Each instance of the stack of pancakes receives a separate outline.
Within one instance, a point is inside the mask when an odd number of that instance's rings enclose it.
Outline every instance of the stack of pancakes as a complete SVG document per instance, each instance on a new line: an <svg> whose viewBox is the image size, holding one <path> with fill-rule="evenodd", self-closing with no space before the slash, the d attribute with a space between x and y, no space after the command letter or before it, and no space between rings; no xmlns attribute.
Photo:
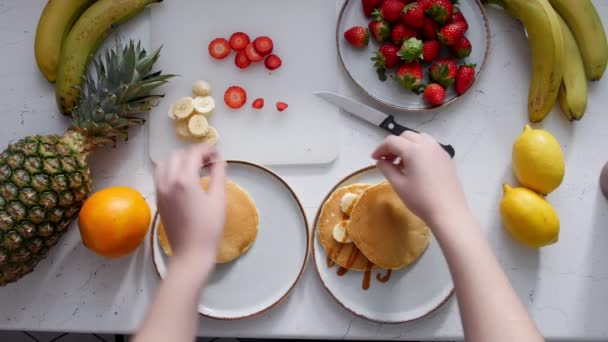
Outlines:
<svg viewBox="0 0 608 342"><path fill-rule="evenodd" d="M345 269L361 271L366 271L376 266L380 268L394 270L402 269L413 263L421 256L428 246L431 238L431 233L427 225L404 205L389 183L384 182L377 185L363 184L355 184L342 187L332 193L322 207L318 222L318 230L319 240L326 252L329 259Z"/></svg>

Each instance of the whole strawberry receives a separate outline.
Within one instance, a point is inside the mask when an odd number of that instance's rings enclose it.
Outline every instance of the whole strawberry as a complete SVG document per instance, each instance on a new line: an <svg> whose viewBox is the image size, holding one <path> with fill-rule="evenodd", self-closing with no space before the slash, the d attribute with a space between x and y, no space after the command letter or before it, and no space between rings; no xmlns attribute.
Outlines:
<svg viewBox="0 0 608 342"><path fill-rule="evenodd" d="M424 87L422 83L423 73L422 65L418 62L410 62L402 65L398 70L395 78L398 83L404 88L412 91L419 95L422 91L423 87Z"/></svg>
<svg viewBox="0 0 608 342"><path fill-rule="evenodd" d="M423 62L426 63L430 63L434 61L439 56L440 48L440 43L436 40L430 40L423 43Z"/></svg>
<svg viewBox="0 0 608 342"><path fill-rule="evenodd" d="M401 46L405 40L413 37L417 37L417 32L413 29L400 22L394 25L391 34L391 39L393 43L398 46Z"/></svg>
<svg viewBox="0 0 608 342"><path fill-rule="evenodd" d="M455 84L455 89L458 94L461 95L469 89L473 82L475 78L475 64L466 64L460 66L457 73Z"/></svg>
<svg viewBox="0 0 608 342"><path fill-rule="evenodd" d="M431 79L443 86L445 88L450 87L454 82L457 75L458 69L457 65L454 59L450 58L441 58L434 62L429 70L430 75Z"/></svg>
<svg viewBox="0 0 608 342"><path fill-rule="evenodd" d="M361 26L356 26L351 28L344 33L344 37L346 41L350 43L351 46L358 48L364 47L368 45L369 41L369 33L368 29Z"/></svg>
<svg viewBox="0 0 608 342"><path fill-rule="evenodd" d="M426 12L432 5L435 0L416 0L417 4L421 7L422 10Z"/></svg>
<svg viewBox="0 0 608 342"><path fill-rule="evenodd" d="M419 61L423 59L423 45L422 41L416 38L410 38L404 42L399 51L398 54L401 59L407 62Z"/></svg>
<svg viewBox="0 0 608 342"><path fill-rule="evenodd" d="M453 13L453 6L450 0L434 0L431 6L425 10L425 13L435 21L442 25L448 22L452 19Z"/></svg>
<svg viewBox="0 0 608 342"><path fill-rule="evenodd" d="M389 25L386 21L382 20L374 20L369 23L368 27L371 35L377 42L382 43L386 41L390 37L391 31Z"/></svg>
<svg viewBox="0 0 608 342"><path fill-rule="evenodd" d="M448 24L441 28L437 35L440 42L448 46L452 46L458 43L464 35L466 28L466 24L462 22L456 22Z"/></svg>
<svg viewBox="0 0 608 342"><path fill-rule="evenodd" d="M375 10L372 15L377 21L382 19L390 23L395 23L401 19L403 9L406 5L400 0L386 0L381 4L380 8Z"/></svg>
<svg viewBox="0 0 608 342"><path fill-rule="evenodd" d="M382 45L374 57L370 59L375 62L374 65L379 78L382 81L387 80L386 71L388 69L396 68L400 61L400 58L397 54L400 49L396 46L389 43L385 43L387 44Z"/></svg>
<svg viewBox="0 0 608 342"><path fill-rule="evenodd" d="M364 13L365 16L369 18L372 14L374 10L380 6L384 0L362 0L362 5Z"/></svg>
<svg viewBox="0 0 608 342"><path fill-rule="evenodd" d="M403 10L402 21L408 26L414 29L418 30L422 28L424 24L425 17L423 8L417 4L419 3L414 2L405 6Z"/></svg>
<svg viewBox="0 0 608 342"><path fill-rule="evenodd" d="M436 40L437 38L437 32L439 28L438 24L433 20L429 18L425 18L422 30L422 37L426 40Z"/></svg>
<svg viewBox="0 0 608 342"><path fill-rule="evenodd" d="M426 102L433 106L437 106L443 103L446 93L445 89L440 85L435 83L431 83L425 88L423 96Z"/></svg>
<svg viewBox="0 0 608 342"><path fill-rule="evenodd" d="M452 53L456 58L461 59L468 57L471 53L472 49L472 47L471 43L466 36L463 35L459 41L454 45L450 47L450 49Z"/></svg>
<svg viewBox="0 0 608 342"><path fill-rule="evenodd" d="M465 23L466 27L467 30L469 28L468 23L462 12L459 8L454 8L454 14L452 19L451 22L461 22Z"/></svg>

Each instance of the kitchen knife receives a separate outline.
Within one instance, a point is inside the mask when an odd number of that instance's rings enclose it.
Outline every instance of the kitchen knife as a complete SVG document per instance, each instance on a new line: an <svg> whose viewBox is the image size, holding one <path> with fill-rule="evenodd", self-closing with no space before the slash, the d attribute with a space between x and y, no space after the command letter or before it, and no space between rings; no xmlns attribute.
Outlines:
<svg viewBox="0 0 608 342"><path fill-rule="evenodd" d="M373 108L344 96L329 92L319 91L313 93L328 102L374 125L384 129L397 136L401 135L403 132L408 131L419 133L418 131L408 128L397 123L393 115L388 115ZM440 144L443 149L453 158L455 155L455 149L450 145Z"/></svg>

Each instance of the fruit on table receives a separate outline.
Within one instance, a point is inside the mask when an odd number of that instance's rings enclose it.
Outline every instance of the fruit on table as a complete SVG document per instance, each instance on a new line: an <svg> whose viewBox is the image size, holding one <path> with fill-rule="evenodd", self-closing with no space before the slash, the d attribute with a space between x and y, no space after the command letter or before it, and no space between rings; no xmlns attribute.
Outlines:
<svg viewBox="0 0 608 342"><path fill-rule="evenodd" d="M194 109L194 101L192 97L187 96L181 98L170 107L169 116L174 119L185 119L189 117L193 113Z"/></svg>
<svg viewBox="0 0 608 342"><path fill-rule="evenodd" d="M254 100L252 104L252 108L257 109L262 109L264 106L264 99L262 98L258 98Z"/></svg>
<svg viewBox="0 0 608 342"><path fill-rule="evenodd" d="M264 59L264 55L263 57L256 49L253 43L249 43L245 49L245 52L248 59L252 62L258 62Z"/></svg>
<svg viewBox="0 0 608 342"><path fill-rule="evenodd" d="M382 4L384 0L362 0L362 3L364 14L368 18L372 16L372 12Z"/></svg>
<svg viewBox="0 0 608 342"><path fill-rule="evenodd" d="M407 26L403 23L398 23L393 26L391 33L391 40L393 44L397 46L401 46L407 39L414 38L418 37L418 32L414 29Z"/></svg>
<svg viewBox="0 0 608 342"><path fill-rule="evenodd" d="M226 58L230 54L231 50L230 44L226 39L222 38L216 38L209 43L208 51L211 57L220 60Z"/></svg>
<svg viewBox="0 0 608 342"><path fill-rule="evenodd" d="M263 56L265 56L273 52L274 46L273 40L267 36L260 36L262 37L257 37L254 41L254 46L257 52Z"/></svg>
<svg viewBox="0 0 608 342"><path fill-rule="evenodd" d="M446 93L444 88L440 84L434 83L430 83L424 90L424 97L425 101L429 103L430 105L435 106L440 105L444 101Z"/></svg>
<svg viewBox="0 0 608 342"><path fill-rule="evenodd" d="M242 107L246 103L247 99L247 93L242 87L238 86L230 86L226 91L224 95L224 100L227 106L233 109L237 109Z"/></svg>
<svg viewBox="0 0 608 342"><path fill-rule="evenodd" d="M565 21L573 34L576 40L584 62L587 78L592 81L597 81L603 76L608 62L608 43L601 19L592 2L588 0L548 0L553 7Z"/></svg>
<svg viewBox="0 0 608 342"><path fill-rule="evenodd" d="M204 115L196 114L191 116L188 122L188 129L190 133L193 137L204 137L208 132L210 127L206 118Z"/></svg>
<svg viewBox="0 0 608 342"><path fill-rule="evenodd" d="M107 0L100 0L88 7L76 22L64 41L57 73L56 94L57 102L62 113L66 115L72 115L80 97L84 73L89 62L94 55L98 47L111 32L111 28L126 21L141 12L148 5L162 0L125 0L121 1Z"/></svg>
<svg viewBox="0 0 608 342"><path fill-rule="evenodd" d="M202 80L198 80L193 84L192 89L192 94L197 97L200 96L207 96L211 95L212 88L211 87L210 83L207 81Z"/></svg>
<svg viewBox="0 0 608 342"><path fill-rule="evenodd" d="M469 27L468 24L468 23L462 12L457 8L455 8L454 11L454 15L451 21L452 22L463 22L465 25L467 31Z"/></svg>
<svg viewBox="0 0 608 342"><path fill-rule="evenodd" d="M280 57L274 54L271 54L266 57L264 64L265 66L268 70L274 70L280 68L282 64L282 61Z"/></svg>
<svg viewBox="0 0 608 342"><path fill-rule="evenodd" d="M127 187L112 187L99 191L86 200L79 214L78 221L81 237L85 246L97 254L107 258L118 258L129 254L141 245L149 228L151 217L151 210L142 195L135 190Z"/></svg>
<svg viewBox="0 0 608 342"><path fill-rule="evenodd" d="M215 108L215 101L213 97L209 96L197 96L193 101L193 108L195 113L205 115L203 116L209 117L213 112Z"/></svg>
<svg viewBox="0 0 608 342"><path fill-rule="evenodd" d="M91 189L92 180L87 158L96 148L114 144L118 137L128 137L128 128L144 122L137 114L147 112L156 102L158 95L151 94L154 89L165 84L172 75L163 75L151 69L159 56L159 50L149 55L139 46L132 43L118 47L112 52L105 53L108 59L96 59L96 75L87 74L79 102L73 113L72 127L63 135L32 136L26 137L8 146L0 155L0 286L16 281L33 270L37 263L44 258L66 230L82 206ZM108 101L111 97L119 101Z"/></svg>
<svg viewBox="0 0 608 342"><path fill-rule="evenodd" d="M284 102L280 101L276 103L276 107L279 112L283 112L284 111L288 108L288 104Z"/></svg>
<svg viewBox="0 0 608 342"><path fill-rule="evenodd" d="M250 66L252 61L249 59L245 50L240 50L242 51L238 51L235 57L235 65L240 69L245 69Z"/></svg>
<svg viewBox="0 0 608 342"><path fill-rule="evenodd" d="M608 161L604 166L601 172L600 179L600 186L603 193L606 198L608 199Z"/></svg>
<svg viewBox="0 0 608 342"><path fill-rule="evenodd" d="M524 186L543 195L547 195L559 187L564 177L565 169L564 155L558 142L549 132L539 129L533 129L528 125L526 125L523 132L514 143L512 151L512 159L514 172L519 182Z"/></svg>
<svg viewBox="0 0 608 342"><path fill-rule="evenodd" d="M563 113L569 121L580 120L583 116L586 109L588 98L587 89L588 91L587 80L583 60L575 39L571 31L563 19L559 17L564 41L564 50L566 63L564 63L563 77L558 97L559 102Z"/></svg>
<svg viewBox="0 0 608 342"><path fill-rule="evenodd" d="M475 64L469 65L462 65L459 67L455 82L455 89L458 94L463 94L472 84L474 80L475 76Z"/></svg>
<svg viewBox="0 0 608 342"><path fill-rule="evenodd" d="M55 82L56 78L57 68L59 62L63 41L76 21L80 16L95 0L56 0L47 2L39 20L36 32L35 45L35 57L40 71L49 82Z"/></svg>
<svg viewBox="0 0 608 342"><path fill-rule="evenodd" d="M554 208L544 198L533 191L526 188L513 188L505 184L503 187L504 192L503 197L500 203L500 211L503 223L508 232L517 240L522 243L531 247L540 247L556 243L558 240L560 229L560 225L559 218Z"/></svg>
<svg viewBox="0 0 608 342"><path fill-rule="evenodd" d="M369 42L369 30L361 26L356 26L349 29L344 33L344 37L347 42L352 46L356 48L359 48L367 46Z"/></svg>
<svg viewBox="0 0 608 342"><path fill-rule="evenodd" d="M216 105L213 97L208 95L206 96L197 96L194 98L187 96L179 99L169 107L169 117L174 121L176 134L179 138L189 142L204 143L211 145L217 144L219 137L215 128L210 126L208 119L212 115ZM192 89L193 95L200 94L210 94L211 90L211 85L205 81L196 81L193 85Z"/></svg>
<svg viewBox="0 0 608 342"><path fill-rule="evenodd" d="M250 43L250 39L248 35L242 32L237 32L233 34L232 34L229 40L230 45L233 50L237 51L244 50L249 43Z"/></svg>

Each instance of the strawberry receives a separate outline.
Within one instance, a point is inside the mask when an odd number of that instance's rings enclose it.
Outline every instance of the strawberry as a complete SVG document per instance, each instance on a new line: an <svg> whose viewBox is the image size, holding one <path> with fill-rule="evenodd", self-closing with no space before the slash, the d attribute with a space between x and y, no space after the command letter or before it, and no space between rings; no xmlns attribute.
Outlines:
<svg viewBox="0 0 608 342"><path fill-rule="evenodd" d="M401 46L405 40L413 37L417 37L418 33L413 29L409 27L402 23L398 23L393 26L391 33L391 39L393 43L398 46Z"/></svg>
<svg viewBox="0 0 608 342"><path fill-rule="evenodd" d="M210 56L216 59L223 59L227 57L230 53L230 45L228 41L226 39L222 38L217 38L210 42L208 49Z"/></svg>
<svg viewBox="0 0 608 342"><path fill-rule="evenodd" d="M257 52L255 48L253 43L249 43L245 49L245 52L248 59L252 62L258 62L264 59L264 57Z"/></svg>
<svg viewBox="0 0 608 342"><path fill-rule="evenodd" d="M251 61L247 56L246 51L242 50L237 53L237 54L235 58L235 64L238 68L243 69L244 69L250 66L251 62Z"/></svg>
<svg viewBox="0 0 608 342"><path fill-rule="evenodd" d="M255 99L252 104L252 108L257 109L262 109L264 106L264 99L262 98L257 98L259 99Z"/></svg>
<svg viewBox="0 0 608 342"><path fill-rule="evenodd" d="M460 66L457 73L455 84L455 89L458 94L461 95L469 89L473 82L475 78L475 64L466 64Z"/></svg>
<svg viewBox="0 0 608 342"><path fill-rule="evenodd" d="M399 50L398 47L389 43L386 43L379 49L375 56L370 59L375 62L374 66L378 74L379 79L382 81L386 81L386 70L394 68L399 64L400 58L397 54Z"/></svg>
<svg viewBox="0 0 608 342"><path fill-rule="evenodd" d="M458 43L463 36L466 29L466 24L462 22L456 22L448 24L441 28L437 35L440 42L448 46L452 46Z"/></svg>
<svg viewBox="0 0 608 342"><path fill-rule="evenodd" d="M439 55L440 49L440 45L438 41L436 40L430 40L423 43L423 62L426 63L430 63L434 61Z"/></svg>
<svg viewBox="0 0 608 342"><path fill-rule="evenodd" d="M430 75L431 79L440 84L445 88L450 87L454 82L457 75L458 69L457 65L454 59L450 58L441 58L434 62L429 70Z"/></svg>
<svg viewBox="0 0 608 342"><path fill-rule="evenodd" d="M454 14L452 19L451 22L462 22L466 24L466 29L468 29L468 23L462 12L459 8L454 8Z"/></svg>
<svg viewBox="0 0 608 342"><path fill-rule="evenodd" d="M442 25L446 23L451 21L453 14L453 6L450 0L434 0L431 6L425 10L425 13L435 21Z"/></svg>
<svg viewBox="0 0 608 342"><path fill-rule="evenodd" d="M273 43L272 39L266 36L263 36L256 38L253 43L256 51L260 54L260 55L265 56L269 54L273 51Z"/></svg>
<svg viewBox="0 0 608 342"><path fill-rule="evenodd" d="M226 91L224 95L224 100L227 106L234 109L237 109L243 106L246 102L247 98L247 94L245 90L241 87L237 86L230 86Z"/></svg>
<svg viewBox="0 0 608 342"><path fill-rule="evenodd" d="M381 6L381 4L385 1L383 0L362 0L362 5L364 13L365 16L369 18L372 14L375 9Z"/></svg>
<svg viewBox="0 0 608 342"><path fill-rule="evenodd" d="M280 101L276 103L276 107L279 112L282 112L288 108L288 104Z"/></svg>
<svg viewBox="0 0 608 342"><path fill-rule="evenodd" d="M389 37L391 33L391 30L389 25L386 21L382 20L374 20L369 23L368 27L372 37L378 42L381 43L385 42Z"/></svg>
<svg viewBox="0 0 608 342"><path fill-rule="evenodd" d="M427 40L433 40L437 39L437 32L439 28L436 22L429 18L425 18L424 23L422 30L422 37Z"/></svg>
<svg viewBox="0 0 608 342"><path fill-rule="evenodd" d="M422 91L423 87L422 80L423 76L423 72L422 65L418 62L410 62L402 65L398 70L396 76L396 81L404 88L412 91L418 94Z"/></svg>
<svg viewBox="0 0 608 342"><path fill-rule="evenodd" d="M231 36L229 41L230 45L233 50L238 51L245 49L248 44L250 43L250 39L248 35L242 32L236 32Z"/></svg>
<svg viewBox="0 0 608 342"><path fill-rule="evenodd" d="M459 41L454 45L450 47L450 49L453 55L457 58L462 59L467 57L471 54L472 46L470 41L463 35Z"/></svg>
<svg viewBox="0 0 608 342"><path fill-rule="evenodd" d="M265 67L270 70L274 70L279 68L282 64L282 60L278 56L274 54L271 54L266 57L265 62Z"/></svg>
<svg viewBox="0 0 608 342"><path fill-rule="evenodd" d="M345 40L351 44L351 46L359 48L367 46L369 42L369 33L368 29L361 26L356 26L351 28L344 33Z"/></svg>
<svg viewBox="0 0 608 342"><path fill-rule="evenodd" d="M425 88L423 97L427 102L433 106L440 105L444 101L446 93L445 89L440 85L435 83L431 83Z"/></svg>
<svg viewBox="0 0 608 342"><path fill-rule="evenodd" d="M402 20L406 25L414 29L420 29L423 27L425 18L424 13L423 7L417 4L419 3L412 3L405 6L403 11Z"/></svg>
<svg viewBox="0 0 608 342"><path fill-rule="evenodd" d="M416 0L417 4L422 8L422 10L426 12L432 5L435 0Z"/></svg>
<svg viewBox="0 0 608 342"><path fill-rule="evenodd" d="M418 61L423 59L423 44L421 40L414 38L410 38L404 42L398 53L402 60L409 62Z"/></svg>
<svg viewBox="0 0 608 342"><path fill-rule="evenodd" d="M381 4L380 8L376 9L371 15L377 20L381 20L382 19L390 23L395 23L400 20L402 16L402 12L405 5L402 0L386 0Z"/></svg>

